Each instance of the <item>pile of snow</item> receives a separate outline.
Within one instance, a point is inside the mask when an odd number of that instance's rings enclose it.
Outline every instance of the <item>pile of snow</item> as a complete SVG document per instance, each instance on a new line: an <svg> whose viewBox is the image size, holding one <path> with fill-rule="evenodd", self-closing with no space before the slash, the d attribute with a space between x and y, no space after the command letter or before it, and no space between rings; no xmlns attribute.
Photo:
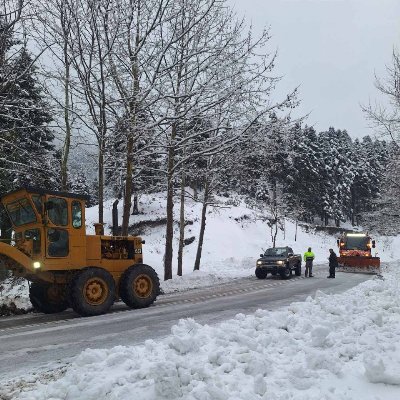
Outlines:
<svg viewBox="0 0 400 400"><path fill-rule="evenodd" d="M0 316L8 315L13 314L20 314L31 310L32 306L29 300L29 290L28 283L25 279L19 278L8 278L5 280L0 282Z"/></svg>
<svg viewBox="0 0 400 400"><path fill-rule="evenodd" d="M343 294L327 295L318 291L315 297L274 312L259 310L253 315L239 315L214 327L200 325L191 319L182 320L172 328L171 336L159 341L147 340L144 345L129 347L120 346L110 349L88 349L81 353L67 369L63 376L41 383L25 391L12 393L13 399L26 400L64 399L85 400L132 400L175 399L194 400L257 399L280 400L286 399L307 400L373 400L398 400L400 395L400 290L396 267L384 273L384 279L369 280Z"/></svg>

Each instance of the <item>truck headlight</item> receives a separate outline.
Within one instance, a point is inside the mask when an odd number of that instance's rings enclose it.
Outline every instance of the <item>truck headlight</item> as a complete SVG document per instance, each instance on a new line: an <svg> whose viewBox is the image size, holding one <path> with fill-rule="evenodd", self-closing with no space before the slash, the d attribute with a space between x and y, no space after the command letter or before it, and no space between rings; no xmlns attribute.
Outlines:
<svg viewBox="0 0 400 400"><path fill-rule="evenodd" d="M39 269L41 267L41 263L37 261L36 260L33 264L33 268L35 269Z"/></svg>
<svg viewBox="0 0 400 400"><path fill-rule="evenodd" d="M277 261L277 265L282 265L285 263L282 261Z"/></svg>
<svg viewBox="0 0 400 400"><path fill-rule="evenodd" d="M262 261L260 260L258 260L257 263L258 267L260 265L262 265Z"/></svg>

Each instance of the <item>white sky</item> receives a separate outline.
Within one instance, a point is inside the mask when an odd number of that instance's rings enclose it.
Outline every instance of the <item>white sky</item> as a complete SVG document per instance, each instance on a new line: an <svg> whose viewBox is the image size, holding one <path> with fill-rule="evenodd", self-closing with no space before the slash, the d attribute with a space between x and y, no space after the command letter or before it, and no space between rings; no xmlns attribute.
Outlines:
<svg viewBox="0 0 400 400"><path fill-rule="evenodd" d="M252 23L256 30L261 30L265 26L271 26L272 42L272 49L277 48L279 52L276 73L285 76L279 87L278 93L284 94L299 85L301 104L299 111L301 115L312 112L306 123L314 126L318 131L325 130L330 126L340 129L346 129L353 136L361 137L367 134L373 134L360 108L360 104L367 104L369 100L380 99L374 85L374 73L385 77L385 66L390 64L393 47L400 48L400 0L228 0L234 6L239 16L245 15L248 21Z"/></svg>

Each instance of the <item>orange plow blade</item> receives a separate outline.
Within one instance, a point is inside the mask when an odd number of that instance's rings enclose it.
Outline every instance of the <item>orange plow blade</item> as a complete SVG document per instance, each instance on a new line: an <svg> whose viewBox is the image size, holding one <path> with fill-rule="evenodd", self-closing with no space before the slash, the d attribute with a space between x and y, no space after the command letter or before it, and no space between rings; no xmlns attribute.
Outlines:
<svg viewBox="0 0 400 400"><path fill-rule="evenodd" d="M380 274L380 257L358 257L354 256L348 257L342 256L338 258L339 267L336 269L341 272L357 272L373 274Z"/></svg>

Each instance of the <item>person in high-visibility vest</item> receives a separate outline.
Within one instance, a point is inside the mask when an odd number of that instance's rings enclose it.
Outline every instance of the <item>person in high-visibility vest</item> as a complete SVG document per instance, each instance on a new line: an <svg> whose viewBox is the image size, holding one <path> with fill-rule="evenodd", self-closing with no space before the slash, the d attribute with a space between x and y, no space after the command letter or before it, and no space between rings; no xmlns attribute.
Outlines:
<svg viewBox="0 0 400 400"><path fill-rule="evenodd" d="M305 275L305 277L313 277L312 273L313 261L315 257L314 253L311 251L311 247L309 247L307 252L304 253L304 260L306 264Z"/></svg>

